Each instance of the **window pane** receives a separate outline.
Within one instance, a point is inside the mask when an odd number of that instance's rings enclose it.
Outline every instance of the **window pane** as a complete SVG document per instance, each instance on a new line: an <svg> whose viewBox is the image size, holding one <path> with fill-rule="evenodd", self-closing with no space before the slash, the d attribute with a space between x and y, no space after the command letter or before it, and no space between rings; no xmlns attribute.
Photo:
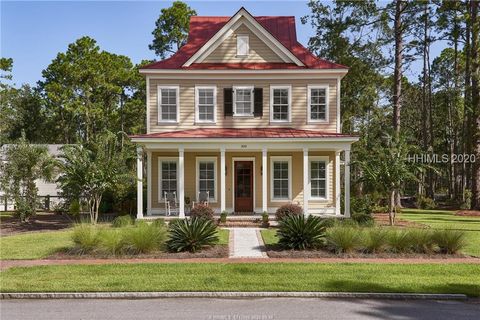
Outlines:
<svg viewBox="0 0 480 320"><path fill-rule="evenodd" d="M273 197L280 199L287 199L289 196L289 186L288 161L273 161Z"/></svg>
<svg viewBox="0 0 480 320"><path fill-rule="evenodd" d="M177 190L177 163L174 161L162 161L161 164L161 193L163 198L165 192L176 192Z"/></svg>
<svg viewBox="0 0 480 320"><path fill-rule="evenodd" d="M203 161L199 163L199 192L204 192L209 191L209 196L212 200L215 195L215 166L213 161Z"/></svg>
<svg viewBox="0 0 480 320"><path fill-rule="evenodd" d="M310 103L310 107L311 119L314 120L325 120L326 118L326 89L322 89L316 88L318 89L311 89L310 94L311 94Z"/></svg>
<svg viewBox="0 0 480 320"><path fill-rule="evenodd" d="M235 113L238 114L251 114L252 112L252 100L251 102L252 94L252 90L250 89L236 89L235 92L235 98L236 104L235 109L236 107Z"/></svg>
<svg viewBox="0 0 480 320"><path fill-rule="evenodd" d="M289 90L287 89L273 89L273 95L272 116L273 120L282 120L287 121L288 119L288 100Z"/></svg>
<svg viewBox="0 0 480 320"><path fill-rule="evenodd" d="M310 166L311 190L311 197L326 197L326 161L311 161Z"/></svg>

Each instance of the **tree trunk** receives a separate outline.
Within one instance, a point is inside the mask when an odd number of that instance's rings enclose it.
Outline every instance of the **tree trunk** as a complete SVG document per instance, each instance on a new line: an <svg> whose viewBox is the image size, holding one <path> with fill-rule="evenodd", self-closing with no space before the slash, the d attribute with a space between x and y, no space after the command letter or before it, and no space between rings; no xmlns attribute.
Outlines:
<svg viewBox="0 0 480 320"><path fill-rule="evenodd" d="M464 102L464 114L463 129L464 153L468 154L472 154L472 138L471 123L473 116L472 117L471 98L471 57L470 52L471 42L470 38L471 28L471 20L468 13L467 16L466 23L465 40L465 44L464 48L465 52L465 79ZM464 188L471 188L471 163L464 163L465 168L464 173ZM466 0L465 4L467 8L466 12L470 12L470 2Z"/></svg>
<svg viewBox="0 0 480 320"><path fill-rule="evenodd" d="M390 226L393 226L395 222L396 201L396 194L395 190L392 190L390 194L389 219Z"/></svg>
<svg viewBox="0 0 480 320"><path fill-rule="evenodd" d="M478 18L479 1L471 1L471 62L472 86L471 90L472 96L472 104L473 114L475 121L472 133L472 138L474 145L473 149L477 159L480 159L480 110L479 65L479 44L480 22ZM473 164L472 185L472 209L476 210L480 209L480 165L478 160Z"/></svg>
<svg viewBox="0 0 480 320"><path fill-rule="evenodd" d="M395 61L394 74L393 97L393 126L396 136L400 135L401 115L401 107L402 109L401 101L402 79L403 50L403 31L402 14L405 9L407 5L407 1L397 1L395 8L394 28L395 50Z"/></svg>

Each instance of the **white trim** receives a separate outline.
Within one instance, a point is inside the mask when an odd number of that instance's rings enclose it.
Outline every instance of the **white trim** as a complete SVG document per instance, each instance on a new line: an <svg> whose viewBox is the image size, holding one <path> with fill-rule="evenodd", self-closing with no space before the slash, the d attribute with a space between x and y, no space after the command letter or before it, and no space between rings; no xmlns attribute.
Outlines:
<svg viewBox="0 0 480 320"><path fill-rule="evenodd" d="M179 206L179 218L184 220L185 216L185 211L184 200L185 194L184 163L185 165L184 159L185 161L184 154L184 149L181 145L178 149L178 187L179 191L178 194L179 200L178 198Z"/></svg>
<svg viewBox="0 0 480 320"><path fill-rule="evenodd" d="M239 57L246 57L248 56L250 51L249 40L249 35L247 34L237 34L236 43L236 56ZM239 53L239 40L242 38L246 38L246 53L242 54Z"/></svg>
<svg viewBox="0 0 480 320"><path fill-rule="evenodd" d="M136 153L137 159L137 219L139 219L143 218L143 149L141 146L137 146Z"/></svg>
<svg viewBox="0 0 480 320"><path fill-rule="evenodd" d="M177 157L165 157L159 156L158 159L158 190L158 203L163 203L164 201L164 194L162 186L162 163L165 162L175 162L176 164L176 176L177 188L176 193L178 198L179 192L179 158Z"/></svg>
<svg viewBox="0 0 480 320"><path fill-rule="evenodd" d="M179 85L157 85L157 123L160 124L172 124L179 123L180 107L179 93L180 89ZM176 120L165 120L161 119L161 114L160 110L161 102L161 89L175 89L176 91Z"/></svg>
<svg viewBox="0 0 480 320"><path fill-rule="evenodd" d="M216 203L218 198L217 197L218 184L217 169L218 171L217 162L217 157L215 156L197 156L196 159L196 169L195 173L196 183L196 188L195 199L197 198L199 191L199 163L203 161L208 162L213 162L214 164L214 193L213 198L211 194L210 197L209 202L212 203Z"/></svg>
<svg viewBox="0 0 480 320"><path fill-rule="evenodd" d="M150 133L150 117L151 119L150 112L150 76L148 75L146 75L146 130L147 134ZM158 110L158 105L157 108Z"/></svg>
<svg viewBox="0 0 480 320"><path fill-rule="evenodd" d="M271 85L270 88L270 122L281 123L289 123L291 122L292 104L292 86L290 85ZM273 102L274 94L273 94L275 89L287 89L288 91L288 113L287 120L274 120L273 117Z"/></svg>
<svg viewBox="0 0 480 320"><path fill-rule="evenodd" d="M344 190L344 216L346 217L350 217L350 149L345 149L344 171L344 180L345 185Z"/></svg>
<svg viewBox="0 0 480 320"><path fill-rule="evenodd" d="M309 152L308 148L304 148L303 151L303 157L302 161L303 171L303 207L304 215L310 215L309 207L310 193L310 189L309 168Z"/></svg>
<svg viewBox="0 0 480 320"><path fill-rule="evenodd" d="M279 202L292 201L292 156L270 156L270 202ZM288 198L274 198L274 165L273 165L275 161L287 161L288 163Z"/></svg>
<svg viewBox="0 0 480 320"><path fill-rule="evenodd" d="M251 31L266 43L269 47L273 47L273 51L288 57L292 61L299 66L304 66L304 64L264 28L252 17L250 13L243 8L241 8L224 26L193 55L187 61L183 66L187 67L198 60L201 62L203 58L207 56L227 38L232 34L235 27L241 18L242 17L246 18L246 22L241 22L251 29L257 29Z"/></svg>
<svg viewBox="0 0 480 320"><path fill-rule="evenodd" d="M225 148L221 148L220 151L220 212L222 212L226 210L226 169L226 152Z"/></svg>
<svg viewBox="0 0 480 320"><path fill-rule="evenodd" d="M267 202L268 196L268 182L267 178L268 172L268 152L266 147L263 147L262 150L262 213L268 210L268 200Z"/></svg>
<svg viewBox="0 0 480 320"><path fill-rule="evenodd" d="M253 191L252 189L253 195L253 203L252 210L254 210L255 212L256 206L256 199L255 197L256 193L256 189L255 185L256 181L255 176L256 176L255 165L255 157L232 157L231 180L232 192L232 212L236 211L235 210L235 182L234 184L235 178L235 162L238 161L252 161L253 163L253 175L252 173L253 179Z"/></svg>
<svg viewBox="0 0 480 320"><path fill-rule="evenodd" d="M147 150L147 211L146 215L151 215L152 205L152 174L151 176L152 168L152 152L149 150Z"/></svg>
<svg viewBox="0 0 480 320"><path fill-rule="evenodd" d="M254 115L254 86L252 85L236 85L232 87L233 99L233 117L253 117ZM236 111L237 107L236 104L236 90L239 90L237 89L244 90L250 90L251 92L250 103L251 101L251 113L237 113Z"/></svg>
<svg viewBox="0 0 480 320"><path fill-rule="evenodd" d="M329 184L330 178L330 165L331 167L330 158L327 156L310 156L308 162L308 182L310 190L310 197L309 199L313 201L329 201L330 199L330 194L329 190L330 182ZM311 162L313 161L321 161L325 162L325 197L316 197L312 196L311 191Z"/></svg>
<svg viewBox="0 0 480 320"><path fill-rule="evenodd" d="M335 188L336 186L335 195L336 199L335 200L335 215L338 215L337 216L341 214L341 184L340 175L341 171L340 166L340 151L336 151L335 154Z"/></svg>
<svg viewBox="0 0 480 320"><path fill-rule="evenodd" d="M328 123L329 121L329 85L322 84L314 85L310 85L310 83L307 87L307 123ZM314 119L313 121L311 118L311 90L313 89L325 89L325 119L321 120Z"/></svg>
<svg viewBox="0 0 480 320"><path fill-rule="evenodd" d="M195 88L195 123L205 124L204 123L210 124L214 124L216 123L217 115L217 86L215 85L196 85ZM199 117L199 95L198 90L200 89L213 89L213 121L211 120L200 120Z"/></svg>
<svg viewBox="0 0 480 320"><path fill-rule="evenodd" d="M341 133L342 132L341 125L341 82L340 78L337 78L336 99L337 106L336 113L336 119L337 133Z"/></svg>

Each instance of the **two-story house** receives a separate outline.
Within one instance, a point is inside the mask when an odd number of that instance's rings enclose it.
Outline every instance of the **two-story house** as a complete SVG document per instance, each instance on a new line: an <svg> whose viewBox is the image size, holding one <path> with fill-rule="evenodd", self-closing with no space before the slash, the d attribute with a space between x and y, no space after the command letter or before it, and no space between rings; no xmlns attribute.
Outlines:
<svg viewBox="0 0 480 320"><path fill-rule="evenodd" d="M178 197L178 216L185 217L185 197L195 201L201 192L208 192L210 205L218 213L225 211L236 214L274 212L281 205L292 202L300 204L307 214L328 214L349 216L350 180L350 146L358 137L342 134L340 126L340 81L348 71L347 67L316 57L297 41L294 16L252 16L244 7L231 17L194 16L190 20L190 29L187 43L168 59L145 66L140 72L146 76L147 90L147 133L131 137L138 146L138 217L165 214L164 195L175 193ZM340 152L345 152L344 184L345 210L341 213ZM143 213L143 153L146 153L147 210Z"/></svg>

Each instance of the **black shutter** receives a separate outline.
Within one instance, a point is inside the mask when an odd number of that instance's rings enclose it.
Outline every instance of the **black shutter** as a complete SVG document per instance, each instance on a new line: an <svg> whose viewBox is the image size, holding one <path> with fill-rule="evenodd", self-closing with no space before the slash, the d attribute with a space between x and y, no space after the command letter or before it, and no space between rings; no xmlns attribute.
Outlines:
<svg viewBox="0 0 480 320"><path fill-rule="evenodd" d="M224 88L224 116L233 116L233 92L232 88Z"/></svg>
<svg viewBox="0 0 480 320"><path fill-rule="evenodd" d="M263 88L254 88L254 115L255 117L259 117L263 116Z"/></svg>

